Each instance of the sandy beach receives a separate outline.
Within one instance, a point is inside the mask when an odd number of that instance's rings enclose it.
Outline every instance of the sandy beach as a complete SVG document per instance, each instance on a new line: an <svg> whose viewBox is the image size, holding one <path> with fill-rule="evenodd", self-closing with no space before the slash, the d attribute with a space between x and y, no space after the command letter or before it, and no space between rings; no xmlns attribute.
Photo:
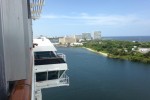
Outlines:
<svg viewBox="0 0 150 100"><path fill-rule="evenodd" d="M108 56L108 54L106 53L101 52L97 52L97 51L90 48L88 48L82 47L90 51L100 54L104 56Z"/></svg>

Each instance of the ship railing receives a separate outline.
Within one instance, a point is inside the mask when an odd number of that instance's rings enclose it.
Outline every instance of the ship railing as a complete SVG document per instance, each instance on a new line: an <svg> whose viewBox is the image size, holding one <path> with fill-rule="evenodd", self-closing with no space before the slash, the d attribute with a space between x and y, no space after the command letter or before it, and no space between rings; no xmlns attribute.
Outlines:
<svg viewBox="0 0 150 100"><path fill-rule="evenodd" d="M58 79L50 80L38 82L36 82L36 91L46 88L49 88L63 86L69 86L69 78L65 73Z"/></svg>
<svg viewBox="0 0 150 100"><path fill-rule="evenodd" d="M39 18L42 11L42 7L44 4L44 0L30 0L30 4L31 14L31 18L34 19L34 20Z"/></svg>
<svg viewBox="0 0 150 100"><path fill-rule="evenodd" d="M62 74L62 75L59 80L59 83L63 85L68 85L69 87L69 78L66 74Z"/></svg>
<svg viewBox="0 0 150 100"><path fill-rule="evenodd" d="M62 53L57 53L57 56L64 59L65 63L66 61L66 55Z"/></svg>

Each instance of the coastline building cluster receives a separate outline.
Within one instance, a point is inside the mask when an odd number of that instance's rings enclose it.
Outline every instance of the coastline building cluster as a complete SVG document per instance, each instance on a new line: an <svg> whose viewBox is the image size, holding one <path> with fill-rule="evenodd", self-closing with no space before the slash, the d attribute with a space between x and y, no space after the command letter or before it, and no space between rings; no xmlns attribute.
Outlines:
<svg viewBox="0 0 150 100"><path fill-rule="evenodd" d="M76 35L68 36L61 37L49 38L54 44L57 44L71 46L77 46L84 45L82 43L86 41L95 40L100 40L101 38L101 31L96 31L92 34L94 35L92 37L91 33L84 33Z"/></svg>

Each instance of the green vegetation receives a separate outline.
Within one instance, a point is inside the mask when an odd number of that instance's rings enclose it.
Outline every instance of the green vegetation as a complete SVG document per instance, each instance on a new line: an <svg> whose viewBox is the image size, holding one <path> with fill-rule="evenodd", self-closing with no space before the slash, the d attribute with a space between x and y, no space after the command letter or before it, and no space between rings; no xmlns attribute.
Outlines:
<svg viewBox="0 0 150 100"><path fill-rule="evenodd" d="M109 40L105 40L97 41L91 40L93 41L87 41L83 46L87 48L90 48L97 51L98 52L103 52L108 54L108 57L113 58L125 59L133 61L146 63L150 63L150 52L146 53L140 53L138 50L138 48L150 48L150 42L133 42L125 41Z"/></svg>

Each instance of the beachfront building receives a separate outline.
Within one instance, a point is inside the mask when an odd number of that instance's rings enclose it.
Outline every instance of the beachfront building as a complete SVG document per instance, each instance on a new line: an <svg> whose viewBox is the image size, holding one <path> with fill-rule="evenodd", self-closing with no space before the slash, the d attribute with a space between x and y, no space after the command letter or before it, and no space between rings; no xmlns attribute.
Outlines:
<svg viewBox="0 0 150 100"><path fill-rule="evenodd" d="M82 35L74 35L74 37L76 42L80 42L82 39Z"/></svg>
<svg viewBox="0 0 150 100"><path fill-rule="evenodd" d="M92 40L91 33L82 33L82 39L87 40Z"/></svg>
<svg viewBox="0 0 150 100"><path fill-rule="evenodd" d="M101 31L95 31L94 34L94 40L100 40L101 38Z"/></svg>
<svg viewBox="0 0 150 100"><path fill-rule="evenodd" d="M59 38L59 43L62 44L69 44L77 42L75 41L77 40L73 37L65 36L66 37Z"/></svg>

